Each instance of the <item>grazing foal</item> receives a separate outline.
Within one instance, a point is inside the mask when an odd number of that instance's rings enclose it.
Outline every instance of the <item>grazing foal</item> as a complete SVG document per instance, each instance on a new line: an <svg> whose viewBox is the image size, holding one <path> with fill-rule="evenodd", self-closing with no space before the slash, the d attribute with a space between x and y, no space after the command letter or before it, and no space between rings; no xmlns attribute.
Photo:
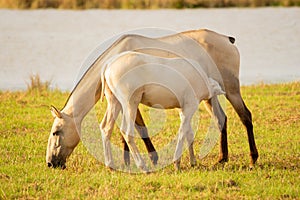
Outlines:
<svg viewBox="0 0 300 200"><path fill-rule="evenodd" d="M127 143L137 166L143 171L147 171L145 164L134 141L134 127L139 102L150 107L167 109L180 108L180 116L181 122L179 130L177 144L173 160L174 160L176 169L180 169L180 161L184 139L186 138L189 146L190 159L191 165L196 163L193 148L194 133L191 126L191 119L201 101L210 99L214 110L219 110L217 117L219 121L224 121L225 117L217 100L217 95L224 94L219 84L211 78L208 68L211 63L209 58L203 59L201 65L196 61L179 58L166 58L135 52L124 52L107 63L103 70L101 79L103 84L102 92L106 97L108 104L106 112L100 126L102 134L106 166L110 168L114 168L110 142L110 139L115 121L120 111L123 111L122 122L120 127L121 132Z"/></svg>

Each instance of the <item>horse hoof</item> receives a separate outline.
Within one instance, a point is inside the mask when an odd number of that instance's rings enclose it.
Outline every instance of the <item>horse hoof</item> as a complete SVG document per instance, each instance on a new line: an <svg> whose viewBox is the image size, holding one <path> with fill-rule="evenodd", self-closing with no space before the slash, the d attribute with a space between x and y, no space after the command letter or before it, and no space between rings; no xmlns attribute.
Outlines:
<svg viewBox="0 0 300 200"><path fill-rule="evenodd" d="M224 158L219 158L216 164L218 163L222 164L228 162L228 157L222 157Z"/></svg>
<svg viewBox="0 0 300 200"><path fill-rule="evenodd" d="M195 162L191 163L190 163L192 168L196 167L197 165L197 163Z"/></svg>
<svg viewBox="0 0 300 200"><path fill-rule="evenodd" d="M154 164L152 165L157 165L158 159L158 155L156 151L149 153L149 158L150 156L151 162Z"/></svg>
<svg viewBox="0 0 300 200"><path fill-rule="evenodd" d="M251 160L250 165L253 165L254 167L254 165L258 159L259 156L258 153L253 153L255 154L250 154Z"/></svg>
<svg viewBox="0 0 300 200"><path fill-rule="evenodd" d="M251 163L249 166L249 171L252 171L254 168L254 164Z"/></svg>

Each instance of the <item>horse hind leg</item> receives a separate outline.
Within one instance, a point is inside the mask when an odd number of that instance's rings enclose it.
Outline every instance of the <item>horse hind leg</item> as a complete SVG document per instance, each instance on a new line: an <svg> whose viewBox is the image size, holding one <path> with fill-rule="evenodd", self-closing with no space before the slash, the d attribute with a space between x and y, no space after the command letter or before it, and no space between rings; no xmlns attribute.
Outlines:
<svg viewBox="0 0 300 200"><path fill-rule="evenodd" d="M218 125L218 128L221 134L220 135L220 144L219 157L217 162L220 163L228 162L228 150L227 131L227 117L218 101L217 97L212 97L214 98L207 100L209 101L205 101L205 106L208 111L210 114L216 121Z"/></svg>
<svg viewBox="0 0 300 200"><path fill-rule="evenodd" d="M130 151L127 143L124 137L123 138L123 134L121 137L123 146L123 157L125 165L128 166L130 165Z"/></svg>
<svg viewBox="0 0 300 200"><path fill-rule="evenodd" d="M230 94L227 94L227 98L230 102L239 116L247 131L248 141L250 149L250 167L253 167L259 156L256 146L254 136L253 130L252 115L251 113L245 104L240 94L241 93L232 94L228 93Z"/></svg>
<svg viewBox="0 0 300 200"><path fill-rule="evenodd" d="M180 166L182 153L183 143L185 138L187 139L188 143L190 162L192 166L196 165L196 159L194 153L193 144L194 138L194 134L192 130L191 124L191 120L193 115L197 109L199 104L195 104L195 105L183 108L181 112L180 111L180 116L181 122L178 135L177 143L173 159L174 161L175 170L180 171Z"/></svg>

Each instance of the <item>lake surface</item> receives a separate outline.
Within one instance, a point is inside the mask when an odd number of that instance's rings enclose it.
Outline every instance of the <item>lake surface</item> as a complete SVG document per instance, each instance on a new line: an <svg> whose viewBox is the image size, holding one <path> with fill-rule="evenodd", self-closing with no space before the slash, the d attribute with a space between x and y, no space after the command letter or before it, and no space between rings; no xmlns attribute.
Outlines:
<svg viewBox="0 0 300 200"><path fill-rule="evenodd" d="M241 61L240 80L243 85L255 84L260 82L271 83L300 81L300 8L263 8L247 9L234 8L230 9L204 9L182 10L91 10L81 11L47 10L22 11L14 10L0 10L0 90L12 90L25 89L31 74L39 74L44 81L51 81L51 87L66 90L71 90L83 69L82 64L94 49L105 41L123 32L146 27L162 28L178 32L192 29L207 28L223 34L234 36L241 55Z"/></svg>

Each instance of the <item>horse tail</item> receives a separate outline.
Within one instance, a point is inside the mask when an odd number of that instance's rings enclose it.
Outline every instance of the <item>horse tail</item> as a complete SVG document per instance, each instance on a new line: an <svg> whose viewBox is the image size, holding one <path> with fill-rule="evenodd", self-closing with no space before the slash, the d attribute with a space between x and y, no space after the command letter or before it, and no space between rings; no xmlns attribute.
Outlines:
<svg viewBox="0 0 300 200"><path fill-rule="evenodd" d="M235 42L235 38L230 36L228 38L231 43L234 44Z"/></svg>

